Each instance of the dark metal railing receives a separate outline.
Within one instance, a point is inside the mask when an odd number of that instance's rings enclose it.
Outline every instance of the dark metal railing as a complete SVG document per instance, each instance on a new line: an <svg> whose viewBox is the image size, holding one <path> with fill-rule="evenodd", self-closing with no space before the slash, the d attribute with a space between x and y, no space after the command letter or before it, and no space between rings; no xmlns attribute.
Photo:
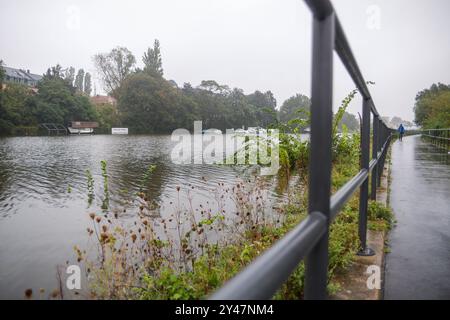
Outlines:
<svg viewBox="0 0 450 320"><path fill-rule="evenodd" d="M365 80L360 71L339 21L329 0L304 0L313 13L313 45L311 111L310 159L309 172L309 214L302 222L209 298L214 299L270 299L305 257L305 288L304 295L306 299L327 299L329 225L354 193L360 189L359 222L360 255L372 255L373 251L367 247L367 211L369 195L369 181L371 185L371 198L376 200L376 188L380 181L393 130L386 125L376 110ZM333 51L336 51L363 98L361 133L361 171L331 196L332 131ZM372 135L372 150L369 149Z"/></svg>
<svg viewBox="0 0 450 320"><path fill-rule="evenodd" d="M424 129L419 133L437 147L442 148L448 151L450 150L450 129Z"/></svg>

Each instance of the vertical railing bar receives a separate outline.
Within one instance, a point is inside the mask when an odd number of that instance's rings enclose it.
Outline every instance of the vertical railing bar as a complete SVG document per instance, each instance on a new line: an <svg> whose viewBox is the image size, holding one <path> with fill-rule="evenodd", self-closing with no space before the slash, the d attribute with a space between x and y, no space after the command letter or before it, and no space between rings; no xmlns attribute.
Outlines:
<svg viewBox="0 0 450 320"><path fill-rule="evenodd" d="M383 133L384 124L381 119L378 119L378 151L381 151L382 149L383 144L384 146L385 141L382 137ZM380 164L381 162L381 154L378 162L377 163L377 170L376 174L377 182L377 187L380 187L381 184L380 173L384 169L382 169Z"/></svg>
<svg viewBox="0 0 450 320"><path fill-rule="evenodd" d="M367 247L367 220L368 198L368 193L369 179L368 176L360 187L359 204L359 231L360 249L357 254L361 256L371 256L375 254L373 250ZM367 99L364 99L362 109L361 143L361 169L369 170L370 146L370 114L371 116L370 105L371 101Z"/></svg>
<svg viewBox="0 0 450 320"><path fill-rule="evenodd" d="M380 162L378 165L378 171L377 169L378 177L378 186L382 185L381 184L381 180L384 168L384 159L385 153L387 148L383 150L383 151L380 158ZM381 140L383 144L387 141L386 136L387 138L387 130L388 130L385 124L383 123L382 122L382 127Z"/></svg>
<svg viewBox="0 0 450 320"><path fill-rule="evenodd" d="M372 159L376 159L377 158L378 150L378 116L377 117L374 113L373 118L373 123L372 128L373 126L372 151ZM378 164L376 164L373 169L372 173L371 174L371 198L372 200L376 200L377 178L377 172Z"/></svg>
<svg viewBox="0 0 450 320"><path fill-rule="evenodd" d="M329 223L330 211L332 143L332 121L333 113L332 109L333 77L333 55L335 40L335 15L333 11L329 16L321 20L313 18L313 46L311 108L311 122L309 178L309 213L316 211L323 213L327 218ZM305 299L327 299L328 263L328 239L329 233L327 224L327 229L324 234L308 255L305 262Z"/></svg>

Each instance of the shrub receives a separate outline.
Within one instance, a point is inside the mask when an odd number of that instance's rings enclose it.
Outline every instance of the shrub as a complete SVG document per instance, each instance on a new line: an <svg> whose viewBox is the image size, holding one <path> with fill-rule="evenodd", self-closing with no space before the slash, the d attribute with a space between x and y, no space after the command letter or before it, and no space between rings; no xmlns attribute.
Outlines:
<svg viewBox="0 0 450 320"><path fill-rule="evenodd" d="M391 221L393 217L393 214L391 209L378 202L371 200L370 199L368 206L368 218L374 220L380 220Z"/></svg>

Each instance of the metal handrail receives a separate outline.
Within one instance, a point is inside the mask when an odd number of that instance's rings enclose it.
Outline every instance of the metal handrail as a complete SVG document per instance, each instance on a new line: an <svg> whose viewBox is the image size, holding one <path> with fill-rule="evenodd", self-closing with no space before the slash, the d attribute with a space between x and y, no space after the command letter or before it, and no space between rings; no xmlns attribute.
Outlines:
<svg viewBox="0 0 450 320"><path fill-rule="evenodd" d="M437 128L435 129L423 129L420 131L450 131L450 128Z"/></svg>
<svg viewBox="0 0 450 320"><path fill-rule="evenodd" d="M450 150L450 128L444 128L440 129L423 129L418 132L419 133L423 136L428 138L431 142L432 143L438 147L443 148Z"/></svg>
<svg viewBox="0 0 450 320"><path fill-rule="evenodd" d="M421 135L424 136L430 137L434 139L447 140L449 140L450 142L450 138L443 137L431 135L422 133Z"/></svg>
<svg viewBox="0 0 450 320"><path fill-rule="evenodd" d="M306 257L305 270L305 290L304 294L306 299L325 299L327 295L328 253L329 225L355 192L360 189L359 223L360 255L372 255L373 251L367 247L367 212L369 193L369 176L371 185L371 198L376 200L376 189L380 182L386 156L394 130L390 129L379 115L358 65L330 0L305 0L313 15L313 60L312 75L310 157L309 172L309 200L308 217L210 297L210 299L269 299L279 289L302 260ZM331 197L332 96L333 84L333 51L336 51L363 98L361 134L361 170ZM372 155L370 151L371 125L371 114L373 131L372 138Z"/></svg>
<svg viewBox="0 0 450 320"><path fill-rule="evenodd" d="M275 244L262 255L257 258L252 264L227 283L224 287L213 295L211 299L225 300L230 299L246 299L250 300L265 299L270 299L283 282L284 283L295 268L308 253L317 242L326 230L327 226L327 219L321 212L313 212L296 227Z"/></svg>

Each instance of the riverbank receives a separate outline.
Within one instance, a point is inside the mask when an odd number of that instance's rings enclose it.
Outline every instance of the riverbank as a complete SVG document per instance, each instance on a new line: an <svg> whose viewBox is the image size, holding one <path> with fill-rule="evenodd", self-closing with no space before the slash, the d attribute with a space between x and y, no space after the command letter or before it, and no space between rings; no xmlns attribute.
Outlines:
<svg viewBox="0 0 450 320"><path fill-rule="evenodd" d="M385 269L385 256L389 249L387 246L388 236L388 232L394 222L393 213L389 213L391 217L386 220L390 223L380 229L372 220L368 223L367 238L368 247L375 252L375 256L355 256L354 262L350 265L348 269L336 276L336 281L339 285L339 290L331 296L332 299L339 300L379 300L383 298L384 275ZM377 189L376 200L382 207L389 208L389 198L391 167L391 148L389 148L380 182L380 186ZM374 279L374 282L369 281L369 277L376 272L379 277L378 279ZM373 212L371 212L372 216L373 219Z"/></svg>
<svg viewBox="0 0 450 320"><path fill-rule="evenodd" d="M99 260L92 261L85 257L82 250L77 250L79 261L86 260L89 266L91 297L103 299L199 299L204 298L221 286L225 281L232 277L302 220L307 215L307 177L303 175L287 203L283 207L274 219L264 214L265 205L260 196L261 189L248 189L245 183L239 184L228 190L238 205L234 216L205 208L200 209L204 217L199 219L196 212L200 208L191 208L186 211L175 212L171 219L158 222L163 231L174 227L178 236L174 239L163 237L144 215L129 229L117 228L110 216L92 215L93 229L87 230L91 235L95 235L101 249ZM355 194L330 227L329 293L334 294L341 290L339 276L345 273L355 260L355 255L359 248L358 235L358 198ZM336 190L359 171L359 136L343 137L336 145L338 151L333 162L333 190ZM278 299L298 299L303 297L304 267L303 262L274 297ZM390 227L391 219L390 211L383 205L371 201L369 208L369 226L374 229L384 231ZM210 236L215 233L217 237L212 242ZM188 230L179 227L188 224ZM147 201L143 193L142 200Z"/></svg>

